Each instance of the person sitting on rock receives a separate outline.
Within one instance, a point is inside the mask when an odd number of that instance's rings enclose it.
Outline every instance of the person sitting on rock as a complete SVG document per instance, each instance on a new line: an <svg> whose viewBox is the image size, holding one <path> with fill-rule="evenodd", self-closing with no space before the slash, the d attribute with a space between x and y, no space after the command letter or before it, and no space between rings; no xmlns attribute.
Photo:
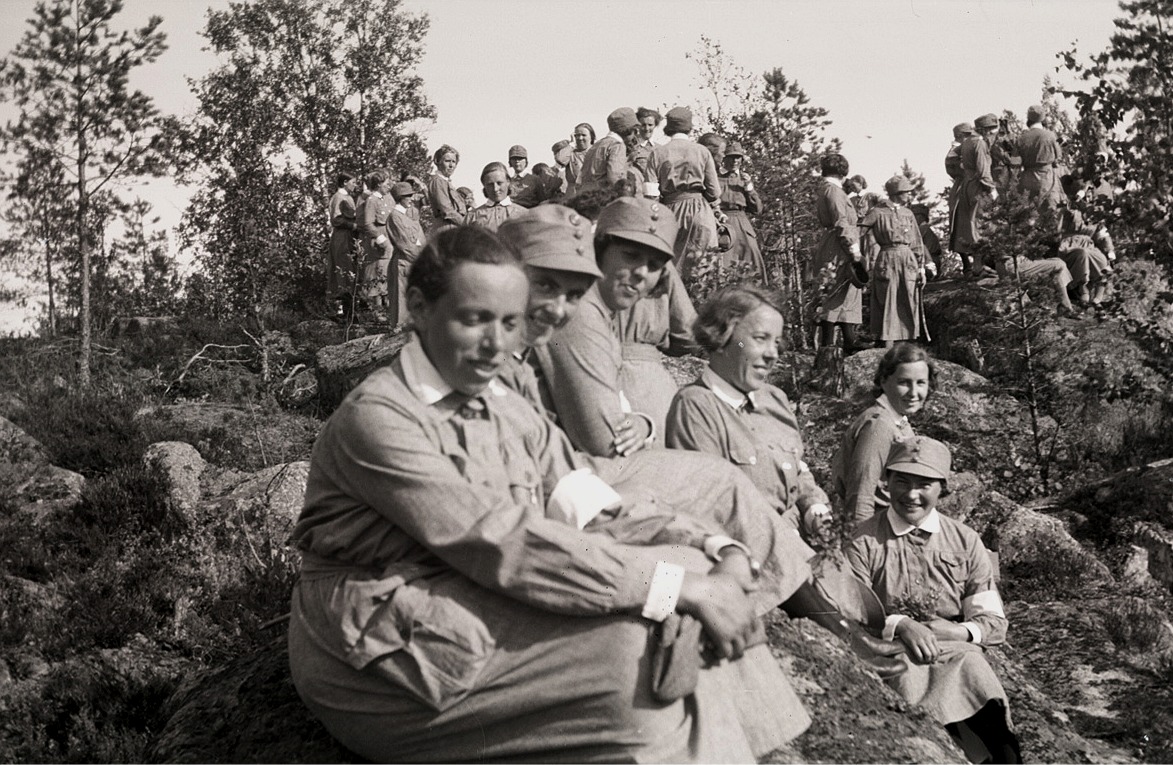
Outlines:
<svg viewBox="0 0 1173 765"><path fill-rule="evenodd" d="M324 425L312 453L304 506L291 538L304 557L293 597L288 646L293 683L311 712L350 750L371 761L564 761L747 762L766 752L752 745L736 713L740 682L717 676L734 670L756 630L756 612L746 592L753 570L742 546L721 542L723 529L666 543L629 543L585 527L585 519L624 513L625 502L583 471L591 467L551 422L496 379L507 358L522 345L529 285L516 256L491 233L472 226L440 231L420 253L409 274L407 302L416 335L393 363L368 375ZM714 657L731 660L704 666L671 700L656 695L653 677L657 626L677 612L697 620ZM680 653L686 667L697 663L696 645Z"/></svg>
<svg viewBox="0 0 1173 765"><path fill-rule="evenodd" d="M913 343L898 343L885 352L877 365L872 392L875 402L861 413L846 430L832 459L832 483L845 523L854 526L889 508L889 496L884 481L884 465L894 444L915 436L909 418L922 410L937 382L937 372L933 359L925 349Z"/></svg>
<svg viewBox="0 0 1173 765"><path fill-rule="evenodd" d="M1105 225L1087 222L1080 207L1088 185L1076 175L1064 175L1061 180L1064 199L1059 208L1060 213L1058 254L1067 264L1074 283L1078 285L1078 299L1085 304L1097 304L1102 302L1106 289L1107 276L1112 272L1116 254L1112 238Z"/></svg>
<svg viewBox="0 0 1173 765"><path fill-rule="evenodd" d="M929 438L917 437L896 443L885 464L891 499L890 509L860 524L846 554L857 577L872 588L888 612L882 634L903 641L913 665L908 672L887 681L910 703L919 705L947 729L972 762L1021 763L1020 744L1010 727L1007 695L984 655L984 646L1003 643L1008 628L990 557L977 531L938 512L935 505L947 490L951 472L951 456L947 445Z"/></svg>

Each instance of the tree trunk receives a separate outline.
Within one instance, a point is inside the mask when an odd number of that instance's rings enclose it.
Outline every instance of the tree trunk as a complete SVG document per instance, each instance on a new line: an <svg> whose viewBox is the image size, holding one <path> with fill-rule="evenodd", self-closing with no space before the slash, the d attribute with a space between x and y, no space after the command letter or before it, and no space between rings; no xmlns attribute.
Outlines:
<svg viewBox="0 0 1173 765"><path fill-rule="evenodd" d="M92 350L90 304L90 254L88 238L86 234L86 220L88 201L86 183L87 135L84 123L84 106L83 102L81 60L79 55L76 70L75 129L78 145L77 174L78 208L77 212L76 235L81 258L81 294L80 325L81 334L78 367L78 385L82 390L89 388L91 376L91 354ZM80 8L76 12L76 44L80 51L82 44L80 22Z"/></svg>
<svg viewBox="0 0 1173 765"><path fill-rule="evenodd" d="M55 287L52 267L53 253L53 247L46 238L46 251L45 255L46 275L48 298L48 319L49 335L51 339L57 337L57 323L55 301Z"/></svg>

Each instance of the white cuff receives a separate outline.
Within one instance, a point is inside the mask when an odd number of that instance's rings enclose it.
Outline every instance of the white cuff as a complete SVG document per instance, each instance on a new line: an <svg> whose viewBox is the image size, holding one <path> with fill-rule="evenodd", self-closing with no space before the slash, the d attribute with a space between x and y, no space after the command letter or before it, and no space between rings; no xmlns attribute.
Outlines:
<svg viewBox="0 0 1173 765"><path fill-rule="evenodd" d="M818 503L811 505L807 508L806 512L818 516L822 516L830 514L831 510L825 503Z"/></svg>
<svg viewBox="0 0 1173 765"><path fill-rule="evenodd" d="M621 496L608 484L596 475L588 467L569 472L557 482L546 503L546 516L582 529L604 510L617 505L621 502Z"/></svg>
<svg viewBox="0 0 1173 765"><path fill-rule="evenodd" d="M658 182L644 182L644 196L649 198L658 199L660 196L660 188Z"/></svg>
<svg viewBox="0 0 1173 765"><path fill-rule="evenodd" d="M979 625L974 622L962 622L962 625L969 631L972 643L980 644L982 639L982 631Z"/></svg>
<svg viewBox="0 0 1173 765"><path fill-rule="evenodd" d="M882 632L882 638L886 640L893 640L895 637L895 631L900 622L909 617L897 614L887 615Z"/></svg>
<svg viewBox="0 0 1173 765"><path fill-rule="evenodd" d="M731 546L740 550L748 557L752 558L752 554L746 545L729 537L721 535L715 535L704 539L703 548L706 556L715 562L720 562L722 559L720 552L723 548Z"/></svg>
<svg viewBox="0 0 1173 765"><path fill-rule="evenodd" d="M632 412L633 415L643 418L647 422L649 429L649 433L644 442L645 445L650 445L654 443L657 437L656 424L649 415L641 412Z"/></svg>
<svg viewBox="0 0 1173 765"><path fill-rule="evenodd" d="M386 235L380 234L375 240L375 244L383 244L387 239Z"/></svg>
<svg viewBox="0 0 1173 765"><path fill-rule="evenodd" d="M686 570L682 566L663 561L659 561L656 566L649 591L642 612L643 617L652 621L661 622L674 612L678 601Z"/></svg>

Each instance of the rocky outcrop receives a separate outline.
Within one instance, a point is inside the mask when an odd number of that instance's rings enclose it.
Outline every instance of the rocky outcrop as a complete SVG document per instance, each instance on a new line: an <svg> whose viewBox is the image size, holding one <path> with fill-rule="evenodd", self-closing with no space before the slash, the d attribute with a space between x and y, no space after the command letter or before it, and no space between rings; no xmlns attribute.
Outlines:
<svg viewBox="0 0 1173 765"><path fill-rule="evenodd" d="M52 465L43 446L17 426L8 420L0 417L0 516L21 516L24 522L35 522L47 513L72 508L80 501L85 484L84 477L75 472Z"/></svg>
<svg viewBox="0 0 1173 765"><path fill-rule="evenodd" d="M287 538L302 508L309 469L309 461L299 461L275 466L246 476L238 482L223 496L210 501L208 512L221 516L227 515L241 519L250 527L264 531L272 540L283 540Z"/></svg>

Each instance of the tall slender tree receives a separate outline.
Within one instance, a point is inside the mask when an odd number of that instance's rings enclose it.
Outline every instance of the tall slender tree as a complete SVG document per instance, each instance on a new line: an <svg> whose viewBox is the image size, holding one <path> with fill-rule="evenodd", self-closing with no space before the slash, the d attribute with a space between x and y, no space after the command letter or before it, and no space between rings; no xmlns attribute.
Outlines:
<svg viewBox="0 0 1173 765"><path fill-rule="evenodd" d="M24 36L0 67L0 81L5 97L20 110L19 116L4 127L5 147L19 151L41 151L52 157L64 174L73 208L71 239L79 257L80 301L80 347L77 382L84 388L90 384L91 334L91 256L95 243L90 205L96 193L113 191L124 180L146 174L160 174L164 167L164 143L159 130L160 116L149 96L128 86L131 72L158 59L166 49L161 17L152 17L142 29L116 32L112 24L123 8L122 0L46 0L37 4Z"/></svg>

